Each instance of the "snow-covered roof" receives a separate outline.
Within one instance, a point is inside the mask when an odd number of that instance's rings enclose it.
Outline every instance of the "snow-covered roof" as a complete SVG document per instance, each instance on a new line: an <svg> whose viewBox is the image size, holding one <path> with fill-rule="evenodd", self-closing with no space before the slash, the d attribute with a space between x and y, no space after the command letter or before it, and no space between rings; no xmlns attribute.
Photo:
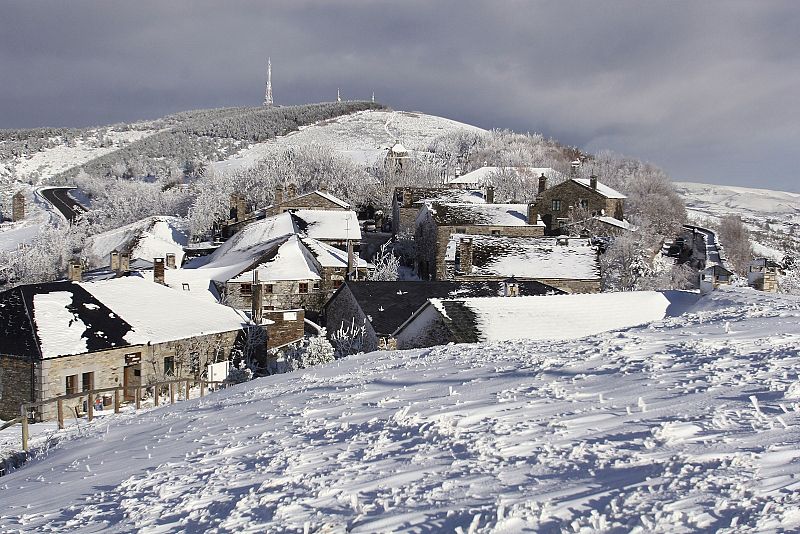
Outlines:
<svg viewBox="0 0 800 534"><path fill-rule="evenodd" d="M279 245L275 254L258 265L254 270L257 271L259 280L263 282L270 282L292 280L320 280L321 276L316 266L313 256L303 244L297 235L291 235ZM242 272L231 279L232 282L250 282L253 278L253 269Z"/></svg>
<svg viewBox="0 0 800 534"><path fill-rule="evenodd" d="M206 264L218 264L221 259L227 264L235 263L248 258L255 258L260 255L259 248L277 238L295 233L297 229L292 218L289 213L281 213L245 226L222 245L206 259L200 258Z"/></svg>
<svg viewBox="0 0 800 534"><path fill-rule="evenodd" d="M317 240L306 237L301 240L308 248L322 267L343 268L347 268L347 252ZM355 252L353 261L357 261L359 268L374 268L374 265L361 258Z"/></svg>
<svg viewBox="0 0 800 534"><path fill-rule="evenodd" d="M464 341L501 341L517 339L546 340L561 340L574 339L606 331L630 327L665 318L670 301L662 292L643 291L635 292L535 296L525 297L499 297L452 299L431 299L430 303L450 322L459 323L459 332L471 331L473 338Z"/></svg>
<svg viewBox="0 0 800 534"><path fill-rule="evenodd" d="M397 142L390 149L391 152L395 154L407 154L408 152L407 150L401 143Z"/></svg>
<svg viewBox="0 0 800 534"><path fill-rule="evenodd" d="M138 258L150 261L157 257L165 257L167 253L175 253L177 265L181 264L184 253L183 248L189 243L189 233L184 220L177 217L167 216L152 216L133 223L95 235L91 238L88 250L91 262L96 266L108 265L110 253L115 250L130 252L131 259Z"/></svg>
<svg viewBox="0 0 800 534"><path fill-rule="evenodd" d="M438 189L426 190L419 200L413 201L415 206L427 203L471 203L486 204L483 192L477 190L448 188L446 189Z"/></svg>
<svg viewBox="0 0 800 534"><path fill-rule="evenodd" d="M449 180L449 184L478 184L482 186L492 182L492 178L497 175L505 173L521 174L539 178L542 174L549 178L554 178L560 176L559 172L551 168L527 167L505 167L485 166L455 178Z"/></svg>
<svg viewBox="0 0 800 534"><path fill-rule="evenodd" d="M619 192L610 187L598 182L596 188L592 188L590 184L590 179L586 178L573 178L572 180L582 186L595 191L607 198L625 199L627 196Z"/></svg>
<svg viewBox="0 0 800 534"><path fill-rule="evenodd" d="M361 231L356 212L349 210L298 210L291 213L292 217L297 229L312 238L320 240L337 241L354 240L361 241Z"/></svg>
<svg viewBox="0 0 800 534"><path fill-rule="evenodd" d="M585 280L597 279L600 275L596 248L589 243L587 239L569 238L566 244L559 244L559 238L531 237L515 237L453 234L449 240L445 257L446 261L454 261L458 243L465 237L471 238L473 247L472 270L469 274L477 276L492 276L540 279L562 279Z"/></svg>
<svg viewBox="0 0 800 534"><path fill-rule="evenodd" d="M84 283L60 282L22 286L0 293L0 344L3 353L27 359L46 358L87 353L127 346L178 340L203 335L237 330L248 323L248 319L232 308L211 302L201 302L187 295L136 276Z"/></svg>
<svg viewBox="0 0 800 534"><path fill-rule="evenodd" d="M607 216L595 216L594 219L606 224L612 226L625 230L630 231L636 231L637 227L626 220L620 220L613 217Z"/></svg>
<svg viewBox="0 0 800 534"><path fill-rule="evenodd" d="M434 220L439 225L452 226L465 225L511 226L527 226L527 204L490 204L468 203L432 203L427 206ZM543 226L542 222L538 220L536 226Z"/></svg>

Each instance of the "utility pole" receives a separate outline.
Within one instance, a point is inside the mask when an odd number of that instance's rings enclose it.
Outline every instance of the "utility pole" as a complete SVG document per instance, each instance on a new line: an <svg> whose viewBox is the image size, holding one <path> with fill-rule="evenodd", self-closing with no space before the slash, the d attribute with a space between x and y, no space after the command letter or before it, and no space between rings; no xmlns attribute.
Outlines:
<svg viewBox="0 0 800 534"><path fill-rule="evenodd" d="M269 56L268 58L267 78L265 96L263 105L269 107L273 106L273 100L271 78L271 59Z"/></svg>

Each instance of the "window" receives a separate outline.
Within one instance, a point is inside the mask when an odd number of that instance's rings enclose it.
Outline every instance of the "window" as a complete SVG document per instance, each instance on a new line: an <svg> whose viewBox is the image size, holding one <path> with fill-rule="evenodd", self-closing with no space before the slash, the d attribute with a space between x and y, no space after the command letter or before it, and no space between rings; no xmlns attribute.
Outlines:
<svg viewBox="0 0 800 534"><path fill-rule="evenodd" d="M402 191L400 191L396 193L396 196L397 202L402 204L404 200L404 195Z"/></svg>
<svg viewBox="0 0 800 534"><path fill-rule="evenodd" d="M315 281L313 284L313 290L320 290L320 283L319 281Z"/></svg>
<svg viewBox="0 0 800 534"><path fill-rule="evenodd" d="M589 206L589 201L586 199L580 199L580 206L583 210L584 209L588 210Z"/></svg>
<svg viewBox="0 0 800 534"><path fill-rule="evenodd" d="M561 211L561 200L559 199L553 199L552 202L552 211Z"/></svg>
<svg viewBox="0 0 800 534"><path fill-rule="evenodd" d="M87 391L94 388L94 372L87 372L82 374L82 391Z"/></svg>
<svg viewBox="0 0 800 534"><path fill-rule="evenodd" d="M65 377L65 390L66 394L73 394L78 393L78 375L70 375Z"/></svg>
<svg viewBox="0 0 800 534"><path fill-rule="evenodd" d="M491 230L491 235L500 235L501 231L499 230Z"/></svg>
<svg viewBox="0 0 800 534"><path fill-rule="evenodd" d="M308 283L306 282L300 282L299 285L299 293L304 294L304 293L308 293Z"/></svg>
<svg viewBox="0 0 800 534"><path fill-rule="evenodd" d="M466 228L456 228L455 232L461 234L465 234L466 232Z"/></svg>
<svg viewBox="0 0 800 534"><path fill-rule="evenodd" d="M333 280L333 286L336 290L337 289L343 284L343 281L341 280Z"/></svg>
<svg viewBox="0 0 800 534"><path fill-rule="evenodd" d="M274 291L273 284L267 284L265 285L264 286L264 293L269 294L273 294Z"/></svg>
<svg viewBox="0 0 800 534"><path fill-rule="evenodd" d="M188 283L182 283L182 287L183 291L190 291L190 287Z"/></svg>
<svg viewBox="0 0 800 534"><path fill-rule="evenodd" d="M164 358L164 376L174 376L175 366L175 360L173 356L169 356Z"/></svg>
<svg viewBox="0 0 800 534"><path fill-rule="evenodd" d="M249 284L241 284L240 287L240 294L243 296L252 296L252 284L247 283Z"/></svg>

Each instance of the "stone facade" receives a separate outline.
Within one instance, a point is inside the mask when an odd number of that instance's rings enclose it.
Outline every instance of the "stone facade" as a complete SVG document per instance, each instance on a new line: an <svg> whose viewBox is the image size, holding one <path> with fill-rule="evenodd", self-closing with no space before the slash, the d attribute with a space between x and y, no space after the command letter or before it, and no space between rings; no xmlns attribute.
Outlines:
<svg viewBox="0 0 800 534"><path fill-rule="evenodd" d="M305 312L302 308L293 310L269 311L264 312L264 317L275 323L268 326L267 350L275 349L296 341L302 338L304 334L305 322L304 324Z"/></svg>
<svg viewBox="0 0 800 534"><path fill-rule="evenodd" d="M34 400L34 366L31 362L19 357L4 355L0 355L0 418L7 420L20 416L20 403Z"/></svg>
<svg viewBox="0 0 800 534"><path fill-rule="evenodd" d="M267 214L269 216L275 215L286 212L305 209L322 210L350 210L349 206L346 207L326 197L326 191L316 192L309 193L282 201L282 195L276 195L276 203L268 209Z"/></svg>
<svg viewBox="0 0 800 534"><path fill-rule="evenodd" d="M25 219L25 195L21 192L17 192L12 198L12 221L16 222Z"/></svg>
<svg viewBox="0 0 800 534"><path fill-rule="evenodd" d="M593 216L602 214L622 220L624 215L624 198L610 198L595 189L582 185L574 180L569 180L545 190L538 195L535 208L542 221L547 228L548 235L557 234L562 224L566 224L572 217L575 210L579 210L589 216Z"/></svg>

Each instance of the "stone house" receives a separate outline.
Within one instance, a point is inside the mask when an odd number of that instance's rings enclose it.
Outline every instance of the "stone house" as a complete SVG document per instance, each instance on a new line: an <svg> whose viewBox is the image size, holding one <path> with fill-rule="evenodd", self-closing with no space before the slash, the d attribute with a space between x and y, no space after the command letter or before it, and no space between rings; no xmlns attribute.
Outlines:
<svg viewBox="0 0 800 534"><path fill-rule="evenodd" d="M713 265L703 270L700 275L700 290L703 295L717 289L722 285L730 285L732 281L734 274L733 272L720 265Z"/></svg>
<svg viewBox="0 0 800 534"><path fill-rule="evenodd" d="M0 293L0 400L0 418L19 416L19 405L24 402L38 401L94 388L142 385L169 377L196 377L201 375L207 364L227 359L241 333L252 325L244 315L231 308L213 303L203 303L173 290L137 277L133 276L89 283L58 282L20 286ZM49 404L39 411L37 417L48 420L55 417L56 404Z"/></svg>
<svg viewBox="0 0 800 534"><path fill-rule="evenodd" d="M362 235L356 212L351 210L327 210L306 209L290 212L297 233L301 233L308 237L347 251L348 245L353 247L355 252L359 252Z"/></svg>
<svg viewBox="0 0 800 534"><path fill-rule="evenodd" d="M461 281L501 281L511 277L521 281L537 281L568 293L595 293L601 290L600 266L598 250L587 238L551 237L510 237L493 235L454 234L450 236L445 256L446 279Z"/></svg>
<svg viewBox="0 0 800 534"><path fill-rule="evenodd" d="M484 191L475 189L433 188L413 187L399 187L394 190L392 202L392 231L393 235L402 234L414 235L416 219L422 206L427 203L484 203L488 201L493 201L493 190Z"/></svg>
<svg viewBox="0 0 800 534"><path fill-rule="evenodd" d="M612 217L620 221L624 220L624 203L625 195L599 182L595 175L588 179L580 178L573 178L547 189L547 178L543 176L539 180L539 191L533 209L539 216L546 227L546 234L551 235L556 235L561 232L562 227L575 221L597 216Z"/></svg>
<svg viewBox="0 0 800 534"><path fill-rule="evenodd" d="M762 291L774 293L778 291L778 276L782 267L778 263L766 258L757 258L752 261L748 267L748 285Z"/></svg>
<svg viewBox="0 0 800 534"><path fill-rule="evenodd" d="M376 281L346 281L333 295L324 306L324 322L329 336L345 325L366 325L366 332L362 347L365 352L394 347L394 332L430 298L482 297L520 295L525 296L563 293L557 289L534 281L505 280L500 282L486 281L463 282L450 281L429 282L407 281L380 282Z"/></svg>
<svg viewBox="0 0 800 534"><path fill-rule="evenodd" d="M297 196L295 186L291 183L288 187L288 195L285 199L283 189L276 189L274 204L267 209L267 216L275 215L286 212L290 212L300 210L351 210L352 208L350 204L338 198L324 190L317 190L303 194Z"/></svg>
<svg viewBox="0 0 800 534"><path fill-rule="evenodd" d="M424 205L417 216L415 233L417 274L423 279L447 280L446 252L452 234L491 235L517 237L535 237L544 235L545 226L531 209L532 205L520 204L433 203Z"/></svg>

